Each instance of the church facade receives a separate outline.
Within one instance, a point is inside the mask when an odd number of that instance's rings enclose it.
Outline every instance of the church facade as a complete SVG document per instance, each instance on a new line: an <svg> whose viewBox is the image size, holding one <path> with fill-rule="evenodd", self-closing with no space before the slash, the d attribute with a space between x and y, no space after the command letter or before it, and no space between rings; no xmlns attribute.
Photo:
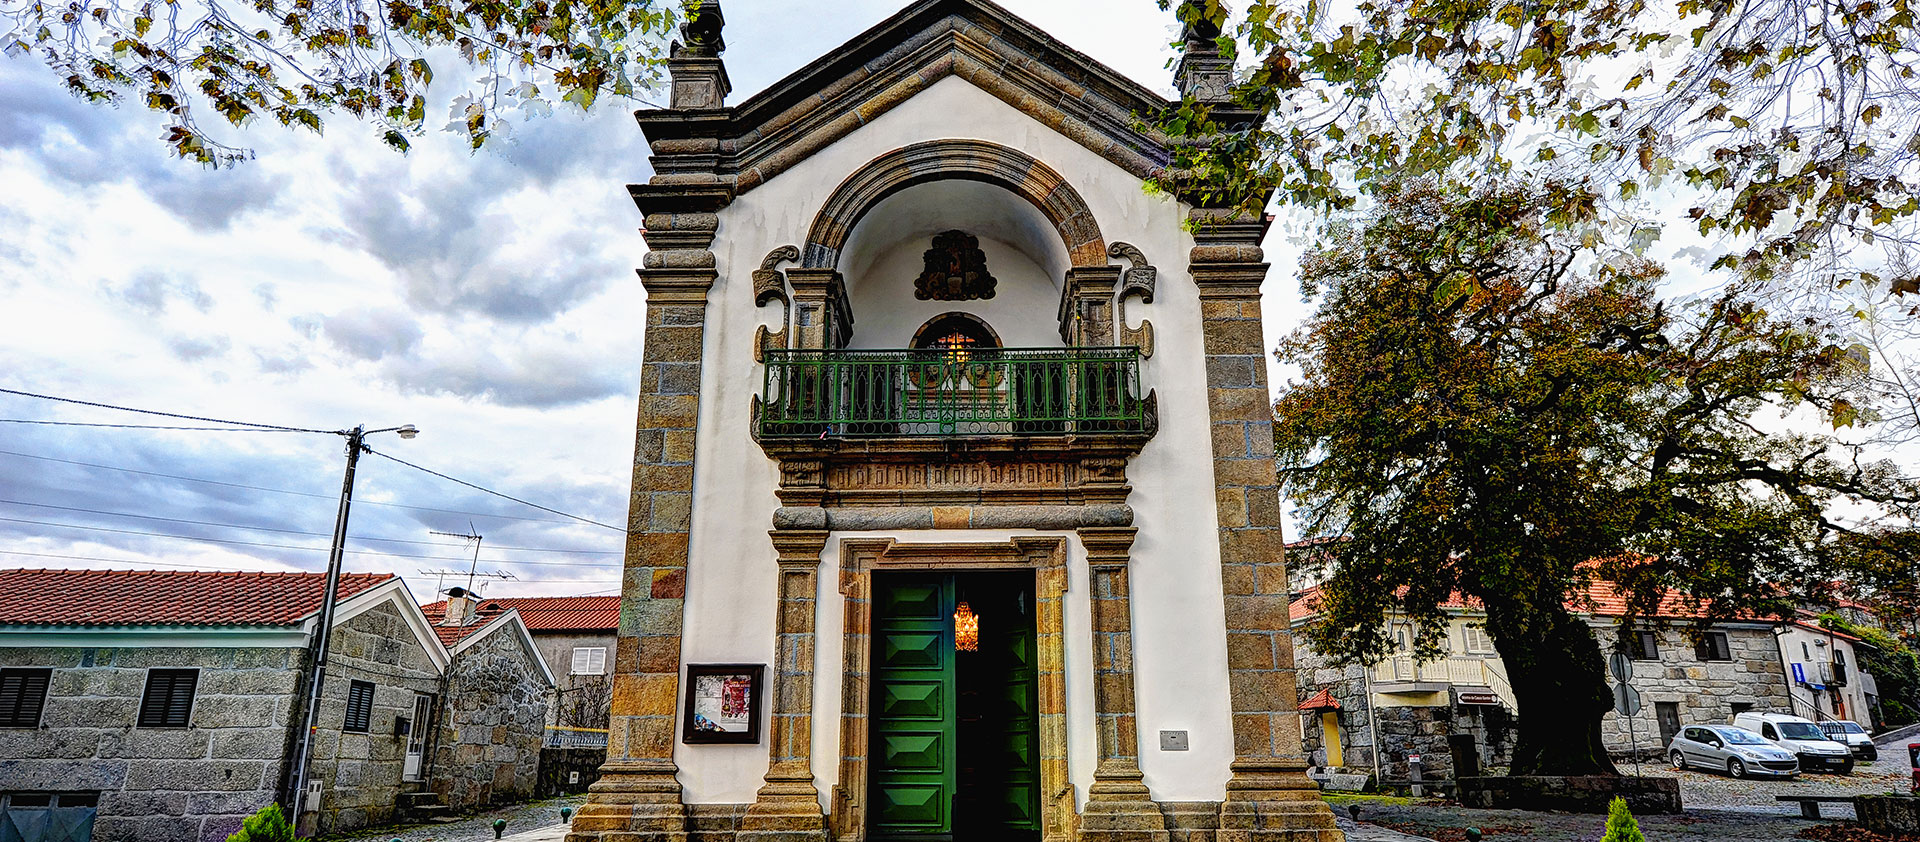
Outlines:
<svg viewBox="0 0 1920 842"><path fill-rule="evenodd" d="M702 0L673 50L671 107L638 112L656 175L630 191L645 218L646 332L608 758L568 841L926 839L1339 840L1302 757L1260 315L1263 222L1144 189L1169 159L1167 141L1142 123L1169 102L984 0L922 0L756 96L728 107L721 3ZM1183 93L1224 103L1227 61L1197 32L1174 78Z"/></svg>

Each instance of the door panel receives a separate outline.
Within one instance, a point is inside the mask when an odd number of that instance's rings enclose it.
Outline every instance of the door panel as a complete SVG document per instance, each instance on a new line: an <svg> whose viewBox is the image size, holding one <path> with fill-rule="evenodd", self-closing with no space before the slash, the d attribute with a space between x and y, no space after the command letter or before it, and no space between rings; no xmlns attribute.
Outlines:
<svg viewBox="0 0 1920 842"><path fill-rule="evenodd" d="M871 787L871 828L875 836L951 836L952 830L951 808L956 784L954 725L955 680L951 626L953 587L951 578L935 574L876 575L872 622L874 698L870 751L873 763Z"/></svg>

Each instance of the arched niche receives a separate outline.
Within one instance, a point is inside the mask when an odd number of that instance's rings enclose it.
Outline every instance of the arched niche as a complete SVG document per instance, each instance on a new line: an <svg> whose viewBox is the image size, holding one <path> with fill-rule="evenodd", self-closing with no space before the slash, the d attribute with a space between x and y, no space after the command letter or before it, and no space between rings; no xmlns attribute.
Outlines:
<svg viewBox="0 0 1920 842"><path fill-rule="evenodd" d="M1107 261L1105 241L1095 218L1081 196L1051 167L1016 149L985 141L964 139L946 139L912 144L882 155L847 178L821 208L810 230L801 260L805 268L847 268L842 262L842 251L855 227L889 196L912 187L936 181L973 181L997 186L1024 200L1043 215L1073 266L1103 266Z"/></svg>

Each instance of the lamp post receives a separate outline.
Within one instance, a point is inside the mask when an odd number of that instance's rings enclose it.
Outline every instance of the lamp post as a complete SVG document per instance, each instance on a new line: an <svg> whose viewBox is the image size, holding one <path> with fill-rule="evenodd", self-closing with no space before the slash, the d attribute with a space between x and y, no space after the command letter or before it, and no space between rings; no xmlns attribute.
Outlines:
<svg viewBox="0 0 1920 842"><path fill-rule="evenodd" d="M296 832L305 810L305 796L322 691L328 660L331 632L338 596L338 587L341 576L345 541L358 458L366 448L363 441L367 435L384 432L395 432L403 439L411 439L418 435L418 429L411 424L368 431L362 426L334 432L346 438L346 465L328 564L316 638L313 672L310 682L304 723L295 757L292 810Z"/></svg>

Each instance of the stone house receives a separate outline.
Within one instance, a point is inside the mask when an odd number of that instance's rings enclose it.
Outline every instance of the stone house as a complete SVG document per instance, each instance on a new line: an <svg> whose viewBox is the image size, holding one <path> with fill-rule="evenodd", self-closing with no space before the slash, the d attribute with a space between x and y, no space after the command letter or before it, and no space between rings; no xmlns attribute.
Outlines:
<svg viewBox="0 0 1920 842"><path fill-rule="evenodd" d="M446 676L445 700L434 746L432 787L455 812L466 812L488 806L533 798L537 787L543 735L556 681L517 609L509 609L486 616L473 615L466 600L457 598L438 604L439 610L429 615L435 635L448 648L451 664Z"/></svg>
<svg viewBox="0 0 1920 842"><path fill-rule="evenodd" d="M1401 651L1367 667L1333 664L1301 639L1296 649L1303 743L1315 761L1332 771L1371 774L1384 781L1407 781L1409 755L1420 755L1426 778L1447 778L1509 763L1513 746L1511 727L1521 713L1507 680L1507 671L1483 629L1485 614L1476 602L1455 597L1448 605L1447 651L1437 660L1420 662L1408 649L1412 629L1389 629ZM1603 742L1613 755L1656 755L1684 724L1725 723L1744 710L1798 712L1775 630L1793 625L1764 620L1718 622L1696 635L1690 624L1700 614L1675 595L1665 599L1656 617L1623 628L1624 600L1608 583L1594 583L1585 594L1569 600L1568 608L1587 617L1605 651L1618 646L1633 662L1632 687L1641 694L1643 710L1631 718L1608 712L1600 723ZM1313 587L1294 599L1289 618L1297 630L1314 622Z"/></svg>
<svg viewBox="0 0 1920 842"><path fill-rule="evenodd" d="M0 827L53 816L89 825L73 838L101 840L222 840L250 813L269 803L293 804L291 765L303 724L324 583L323 574L158 571L0 570ZM304 824L321 832L339 832L392 821L403 793L431 791L436 720L450 693L449 673L459 661L439 640L400 580L389 574L349 574L341 579L310 771L320 795L298 800ZM511 745L514 736L503 731L489 740Z"/></svg>
<svg viewBox="0 0 1920 842"><path fill-rule="evenodd" d="M548 670L556 677L555 699L548 712L547 726L568 729L591 729L565 738L550 735L549 742L576 745L594 743L604 748L620 600L619 596L558 596L542 597L472 598L472 618L490 618L511 610L517 612L532 637ZM445 623L447 600L423 606L425 613L437 623Z"/></svg>

